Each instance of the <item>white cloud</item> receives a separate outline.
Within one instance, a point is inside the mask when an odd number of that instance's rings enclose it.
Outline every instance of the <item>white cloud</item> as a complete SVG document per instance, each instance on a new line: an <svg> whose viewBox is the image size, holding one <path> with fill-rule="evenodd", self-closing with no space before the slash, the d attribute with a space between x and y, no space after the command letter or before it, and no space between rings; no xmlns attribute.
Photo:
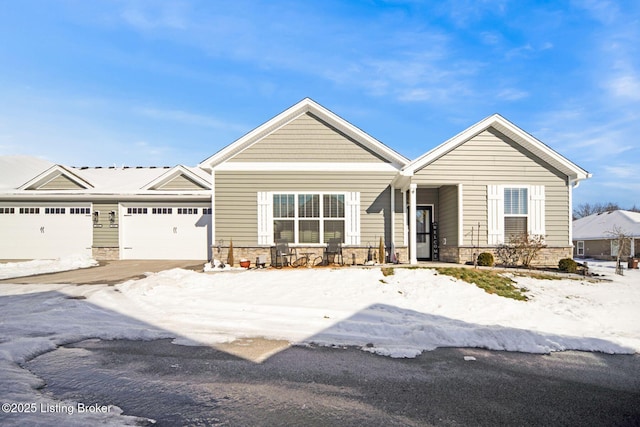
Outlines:
<svg viewBox="0 0 640 427"><path fill-rule="evenodd" d="M512 88L507 88L509 89L504 89L497 93L497 98L508 101L514 101L522 99L529 97L529 93L523 90Z"/></svg>
<svg viewBox="0 0 640 427"><path fill-rule="evenodd" d="M149 118L160 120L165 120L182 123L182 124L199 126L219 129L223 129L237 131L246 131L246 127L231 123L225 120L220 120L210 116L203 115L177 110L167 110L145 107L144 107L134 109L134 112Z"/></svg>
<svg viewBox="0 0 640 427"><path fill-rule="evenodd" d="M577 6L586 10L592 15L592 17L606 24L614 23L619 17L620 11L617 2L609 0L575 0L573 3Z"/></svg>
<svg viewBox="0 0 640 427"><path fill-rule="evenodd" d="M619 178L625 180L635 180L637 177L637 165L627 164L622 163L616 165L606 166L603 168L607 173L616 178Z"/></svg>
<svg viewBox="0 0 640 427"><path fill-rule="evenodd" d="M491 45L497 45L503 42L503 36L499 32L491 31L480 32L481 41L482 40L484 44Z"/></svg>
<svg viewBox="0 0 640 427"><path fill-rule="evenodd" d="M146 31L160 29L184 30L188 27L187 8L187 3L173 1L171 2L154 2L150 3L140 2L131 3L127 5L121 14L122 19L129 25L139 30Z"/></svg>
<svg viewBox="0 0 640 427"><path fill-rule="evenodd" d="M619 98L623 98L635 101L640 101L640 76L637 74L626 74L624 75L619 75L611 78L606 84L612 95Z"/></svg>
<svg viewBox="0 0 640 427"><path fill-rule="evenodd" d="M433 94L429 90L422 88L418 88L414 89L403 91L399 94L399 100L409 102L418 102L430 100L433 98Z"/></svg>

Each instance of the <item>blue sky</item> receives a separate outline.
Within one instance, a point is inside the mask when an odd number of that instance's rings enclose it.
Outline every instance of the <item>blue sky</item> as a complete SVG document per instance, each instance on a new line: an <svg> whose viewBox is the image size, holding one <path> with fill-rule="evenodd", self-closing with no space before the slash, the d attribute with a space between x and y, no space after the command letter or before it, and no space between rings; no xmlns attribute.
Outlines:
<svg viewBox="0 0 640 427"><path fill-rule="evenodd" d="M625 207L640 206L640 1L531 1L475 0L427 1L246 1L4 0L0 6L0 155L26 154L43 157L57 163L78 166L197 164L237 138L308 96L412 160L490 114L499 113L594 175L574 191L574 204L614 201Z"/></svg>

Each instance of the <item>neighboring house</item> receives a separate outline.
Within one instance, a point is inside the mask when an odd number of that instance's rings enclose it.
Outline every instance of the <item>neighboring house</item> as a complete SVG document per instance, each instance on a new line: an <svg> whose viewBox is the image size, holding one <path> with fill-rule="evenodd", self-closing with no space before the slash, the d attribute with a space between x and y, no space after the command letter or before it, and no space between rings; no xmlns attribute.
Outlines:
<svg viewBox="0 0 640 427"><path fill-rule="evenodd" d="M617 210L590 215L573 221L573 239L575 248L574 257L591 258L611 260L618 257L619 244L612 234L617 229L630 238L630 254L636 257L640 257L640 213L622 210Z"/></svg>
<svg viewBox="0 0 640 427"><path fill-rule="evenodd" d="M276 239L286 239L301 252L320 254L330 238L343 242L345 261L363 263L369 251L383 240L388 252L403 262L438 260L461 263L471 261L474 253L491 251L517 233L544 235L547 244L539 263L556 265L559 259L571 256L571 188L591 175L497 114L476 124L412 162L374 138L310 99L304 99L191 169L180 165L170 169L134 168L70 168L54 165L18 185L0 189L0 205L22 221L25 230L12 232L15 239L47 218L46 208L85 206L89 221L97 221L78 246L89 248L97 258L192 258L224 258L232 240L236 259L268 255ZM34 258L36 240L31 240L19 254L8 246L0 251L0 258ZM211 214L178 223L178 210L192 207ZM207 250L190 251L192 246L200 247L201 234L183 235L182 230L207 229ZM87 225L64 226L67 236L85 233ZM17 213L26 206L43 209L36 217ZM7 230L8 216L0 214L0 227Z"/></svg>
<svg viewBox="0 0 640 427"><path fill-rule="evenodd" d="M211 188L209 176L200 169L181 166L170 168L128 167L89 168L66 167L27 157L0 157L0 259L23 259L54 258L74 254L82 254L102 259L206 259L210 257Z"/></svg>

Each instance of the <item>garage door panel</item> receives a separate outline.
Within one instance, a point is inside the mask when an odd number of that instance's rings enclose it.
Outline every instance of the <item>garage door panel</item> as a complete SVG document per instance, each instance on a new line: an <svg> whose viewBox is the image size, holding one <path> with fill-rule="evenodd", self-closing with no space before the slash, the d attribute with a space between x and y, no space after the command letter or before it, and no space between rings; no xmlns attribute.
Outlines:
<svg viewBox="0 0 640 427"><path fill-rule="evenodd" d="M65 207L65 214L45 214L45 206L39 207L40 212L36 214L20 214L19 206L15 208L15 213L0 215L0 228L2 236L0 240L0 259L53 259L77 254L91 256L92 234L91 217L86 215L71 215L67 205L55 205Z"/></svg>
<svg viewBox="0 0 640 427"><path fill-rule="evenodd" d="M146 213L124 214L121 222L122 226L121 232L122 258L127 259L180 259L207 260L209 256L209 235L211 220L211 215L202 215L203 206L198 208L198 214L178 214L178 209L183 206L170 206L172 213L154 214L151 207L147 207ZM128 205L121 211L128 212L128 207L142 207L142 205Z"/></svg>

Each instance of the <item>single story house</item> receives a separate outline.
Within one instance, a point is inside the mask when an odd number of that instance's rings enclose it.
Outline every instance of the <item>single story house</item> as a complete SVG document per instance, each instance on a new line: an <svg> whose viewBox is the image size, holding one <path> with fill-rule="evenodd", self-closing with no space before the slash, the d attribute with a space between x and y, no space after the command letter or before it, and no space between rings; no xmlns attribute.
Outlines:
<svg viewBox="0 0 640 427"><path fill-rule="evenodd" d="M573 221L574 257L589 258L612 260L618 257L619 243L614 237L613 232L622 233L630 238L629 242L630 246L627 255L632 255L636 258L640 257L640 213L623 210L617 210L593 214Z"/></svg>
<svg viewBox="0 0 640 427"><path fill-rule="evenodd" d="M591 175L500 115L491 115L413 161L408 159L308 97L258 127L194 167L178 166L167 168L80 168L49 164L40 160L5 158L0 173L0 229L8 238L0 241L0 259L49 258L80 251L101 259L225 259L231 241L236 259L267 255L276 240L286 239L301 252L320 253L330 239L340 239L346 261L361 263L381 238L389 254L401 262L417 263L420 259L462 263L472 260L474 252L491 251L518 232L545 236L546 247L538 262L551 265L573 253L571 232L572 188Z"/></svg>

